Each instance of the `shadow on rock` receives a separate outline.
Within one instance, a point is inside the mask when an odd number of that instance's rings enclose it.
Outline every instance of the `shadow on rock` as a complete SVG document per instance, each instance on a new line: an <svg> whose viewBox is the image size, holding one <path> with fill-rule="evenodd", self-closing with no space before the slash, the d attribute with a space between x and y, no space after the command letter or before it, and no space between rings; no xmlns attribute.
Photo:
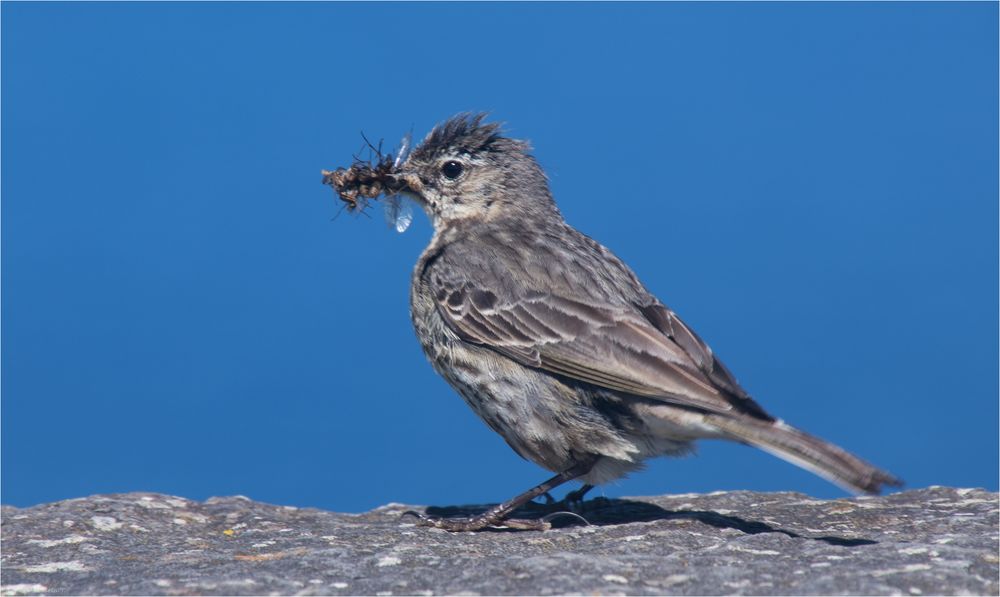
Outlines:
<svg viewBox="0 0 1000 597"><path fill-rule="evenodd" d="M709 511L682 510L670 511L651 503L598 497L578 504L568 505L562 502L547 504L530 503L514 512L513 518L538 518L549 515L554 529L580 525L579 519L574 515L552 516L556 513L563 511L577 515L593 525L603 526L662 520L694 520L713 527L734 529L747 534L778 533L791 537L819 541L833 545L848 547L877 544L875 540L845 538L833 536L812 537L772 526L763 522L750 520ZM436 517L468 517L482 513L488 507L478 506L456 506L440 507L432 506L427 508L426 515ZM512 529L491 528L490 531L519 532Z"/></svg>

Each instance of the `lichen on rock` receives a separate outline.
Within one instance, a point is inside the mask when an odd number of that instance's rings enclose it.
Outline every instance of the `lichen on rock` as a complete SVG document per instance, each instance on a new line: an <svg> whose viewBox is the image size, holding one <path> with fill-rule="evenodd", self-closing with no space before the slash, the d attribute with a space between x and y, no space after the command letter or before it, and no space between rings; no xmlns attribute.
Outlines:
<svg viewBox="0 0 1000 597"><path fill-rule="evenodd" d="M567 526L544 532L489 531L459 534L416 526L401 513L413 507L394 504L358 515L261 504L241 497L215 498L202 502L155 494L102 495L21 509L4 506L2 512L2 591L4 595L71 594L471 594L998 594L998 495L984 490L934 487L877 497L820 500L793 493L720 492L711 494L589 500L580 512L591 526ZM430 508L434 515L463 515L484 507Z"/></svg>

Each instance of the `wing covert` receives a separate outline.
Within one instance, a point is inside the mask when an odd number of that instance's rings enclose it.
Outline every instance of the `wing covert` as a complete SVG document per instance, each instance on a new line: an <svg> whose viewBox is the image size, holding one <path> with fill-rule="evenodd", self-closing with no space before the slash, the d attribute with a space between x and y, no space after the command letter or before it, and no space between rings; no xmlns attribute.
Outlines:
<svg viewBox="0 0 1000 597"><path fill-rule="evenodd" d="M524 365L541 369L607 389L660 399L683 406L721 413L731 412L734 406L704 373L698 361L711 357L710 351L689 355L683 346L659 329L638 311L597 304L547 293L529 291L504 297L469 280L447 281L433 275L430 281L439 312L448 326L463 340L490 348Z"/></svg>

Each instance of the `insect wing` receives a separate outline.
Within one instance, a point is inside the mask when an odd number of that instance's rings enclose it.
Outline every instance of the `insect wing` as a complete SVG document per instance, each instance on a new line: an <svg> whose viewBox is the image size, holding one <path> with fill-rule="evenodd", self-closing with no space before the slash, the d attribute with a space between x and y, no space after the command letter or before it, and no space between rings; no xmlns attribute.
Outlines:
<svg viewBox="0 0 1000 597"><path fill-rule="evenodd" d="M386 198L384 205L384 212L386 221L388 226L395 229L398 233L402 233L406 231L412 222L413 218L413 210L411 202L407 199L399 195L391 195Z"/></svg>
<svg viewBox="0 0 1000 597"><path fill-rule="evenodd" d="M400 210L395 222L396 231L401 234L406 231L413 221L413 207L411 201L405 198L401 200Z"/></svg>
<svg viewBox="0 0 1000 597"><path fill-rule="evenodd" d="M396 169L405 161L409 154L412 142L412 132L408 132L400 141L400 145L393 163L393 168Z"/></svg>

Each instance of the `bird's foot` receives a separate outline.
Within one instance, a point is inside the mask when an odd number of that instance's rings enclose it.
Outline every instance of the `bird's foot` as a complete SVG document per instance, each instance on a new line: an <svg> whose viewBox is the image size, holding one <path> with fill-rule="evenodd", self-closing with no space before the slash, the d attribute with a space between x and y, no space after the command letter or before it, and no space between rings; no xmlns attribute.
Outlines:
<svg viewBox="0 0 1000 597"><path fill-rule="evenodd" d="M586 494L595 487L588 484L584 484L579 488L566 494L563 499L562 502L571 507L578 506L584 501Z"/></svg>
<svg viewBox="0 0 1000 597"><path fill-rule="evenodd" d="M549 520L552 515L536 519L503 518L492 516L490 512L474 517L450 518L432 517L413 511L403 512L403 516L411 516L417 519L417 525L437 528L452 532L478 531L488 527L503 527L521 530L537 530L544 531L552 528Z"/></svg>
<svg viewBox="0 0 1000 597"><path fill-rule="evenodd" d="M506 528L520 530L531 530L546 531L552 528L551 520L559 517L568 516L576 519L589 527L589 521L575 513L567 511L554 512L538 519L502 518L491 516L489 512L475 517L453 518L431 517L415 511L405 511L402 516L411 516L417 519L417 525L441 529L453 532L460 532L477 531L489 527Z"/></svg>

